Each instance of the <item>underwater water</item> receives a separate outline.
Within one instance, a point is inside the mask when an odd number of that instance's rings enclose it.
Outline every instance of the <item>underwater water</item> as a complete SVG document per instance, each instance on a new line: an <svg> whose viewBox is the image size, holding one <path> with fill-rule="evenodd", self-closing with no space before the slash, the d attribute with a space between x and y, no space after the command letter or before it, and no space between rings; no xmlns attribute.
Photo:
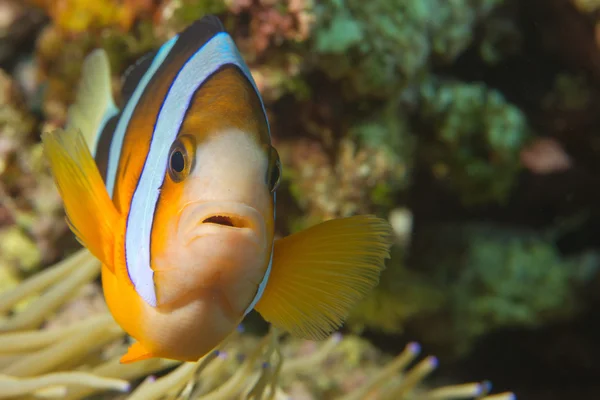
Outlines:
<svg viewBox="0 0 600 400"><path fill-rule="evenodd" d="M201 398L352 399L452 399L456 398L545 400L600 399L600 277L600 0L195 0L0 0L0 398L192 399ZM121 77L140 57L155 49L208 13L218 16L247 64L262 98L282 167L281 182L277 190L275 233L277 239L332 219L371 213L389 222L394 234L391 254L377 286L352 309L340 332L318 343L270 330L258 313L251 312L227 342L195 364L156 358L132 364L118 364L131 340L110 314L102 293L99 262L78 243L65 220L65 213L40 136L64 127L81 78L84 59L95 48L104 48L110 62L111 90L118 104L123 101Z"/></svg>

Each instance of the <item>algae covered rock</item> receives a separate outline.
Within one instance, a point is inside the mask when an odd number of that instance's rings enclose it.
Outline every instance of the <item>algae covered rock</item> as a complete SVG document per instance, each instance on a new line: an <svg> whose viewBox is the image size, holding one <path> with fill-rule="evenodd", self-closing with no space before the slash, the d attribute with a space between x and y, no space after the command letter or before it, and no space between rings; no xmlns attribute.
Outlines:
<svg viewBox="0 0 600 400"><path fill-rule="evenodd" d="M353 96L370 95L380 97L388 97L412 82L420 80L428 71L432 60L444 64L451 62L470 45L473 39L473 28L478 21L488 15L503 0L461 0L457 1L429 0L418 1L404 0L380 0L367 2L358 0L330 0L317 4L315 11L317 19L314 36L314 51L320 55L316 61L320 68L333 79L344 79L347 84L347 93Z"/></svg>
<svg viewBox="0 0 600 400"><path fill-rule="evenodd" d="M42 264L54 261L62 249L58 249L56 245L67 232L61 201L53 180L44 162L40 144L35 137L37 122L26 106L24 98L16 83L4 72L0 71L0 215L5 215L0 220L1 249L0 254L4 264L9 265L19 274L29 274Z"/></svg>
<svg viewBox="0 0 600 400"><path fill-rule="evenodd" d="M393 206L393 196L404 181L407 171L407 166L397 160L396 155L384 148L366 147L357 146L352 140L346 138L340 141L335 156L330 156L319 141L299 140L282 144L279 151L288 171L284 173L284 178L289 184L290 193L302 211L304 223L300 226L311 225L320 221L338 217L344 217L357 214L383 212ZM293 230L300 229L297 225Z"/></svg>
<svg viewBox="0 0 600 400"><path fill-rule="evenodd" d="M586 308L583 293L593 289L589 286L597 275L600 265L600 255L592 252L570 257L562 256L551 239L543 236L538 232L514 229L493 225L473 224L461 225L453 224L442 226L429 226L415 240L415 255L421 262L419 269L444 290L446 297L444 307L432 316L418 321L418 331L430 341L445 346L451 344L455 351L463 352L469 349L475 339L498 328L536 327L553 322L568 320L575 317Z"/></svg>
<svg viewBox="0 0 600 400"><path fill-rule="evenodd" d="M520 109L509 103L499 91L488 88L484 83L465 83L432 79L420 87L421 99L420 117L424 124L432 133L432 137L425 141L423 155L432 172L439 180L448 184L466 205L471 205L488 202L506 202L521 169L519 154L531 137L532 133L525 115Z"/></svg>

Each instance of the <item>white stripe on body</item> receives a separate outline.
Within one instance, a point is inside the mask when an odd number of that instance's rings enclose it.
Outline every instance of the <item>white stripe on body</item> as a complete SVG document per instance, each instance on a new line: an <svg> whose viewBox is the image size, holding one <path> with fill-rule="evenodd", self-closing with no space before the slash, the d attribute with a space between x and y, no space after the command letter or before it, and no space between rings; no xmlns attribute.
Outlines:
<svg viewBox="0 0 600 400"><path fill-rule="evenodd" d="M169 53L179 36L175 36L161 47L154 58L150 66L141 79L119 118L115 131L110 144L108 159L108 165L106 175L106 187L111 198L113 196L117 172L126 131L135 108L148 83ZM107 122L105 120L102 126Z"/></svg>

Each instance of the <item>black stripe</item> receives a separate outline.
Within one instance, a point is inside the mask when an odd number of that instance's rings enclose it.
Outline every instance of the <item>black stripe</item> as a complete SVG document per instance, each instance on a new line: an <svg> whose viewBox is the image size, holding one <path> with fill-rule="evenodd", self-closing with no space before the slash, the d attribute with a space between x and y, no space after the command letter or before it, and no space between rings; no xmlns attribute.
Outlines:
<svg viewBox="0 0 600 400"><path fill-rule="evenodd" d="M103 180L106 185L106 179L110 149L111 144L113 139L117 124L122 113L119 113L108 120L100 134L95 154L95 160Z"/></svg>
<svg viewBox="0 0 600 400"><path fill-rule="evenodd" d="M127 69L123 75L122 81L121 98L122 104L126 104L129 100L137 87L140 81L152 63L158 51L151 51L141 57L133 64L129 67Z"/></svg>
<svg viewBox="0 0 600 400"><path fill-rule="evenodd" d="M181 32L175 44L163 62L161 66L156 72L153 78L162 75L162 69L166 68L183 53L189 54L188 58L183 61L182 65L179 66L181 70L191 57L216 35L221 32L226 32L221 22L216 16L208 15L194 22Z"/></svg>
<svg viewBox="0 0 600 400"><path fill-rule="evenodd" d="M208 15L194 22L181 32L177 41L167 57L166 57L161 66L168 66L173 58L185 51L189 51L189 48L199 49L218 33L225 30L220 20L216 16ZM122 93L122 100L125 104L130 98L136 89L140 81L152 63L159 50L154 50L144 55L126 70L123 76ZM156 71L155 76L160 76L160 68Z"/></svg>
<svg viewBox="0 0 600 400"><path fill-rule="evenodd" d="M191 41L199 49L205 45L212 37L221 32L225 32L225 29L218 17L211 15L207 15L193 23L181 32L179 42L184 42Z"/></svg>

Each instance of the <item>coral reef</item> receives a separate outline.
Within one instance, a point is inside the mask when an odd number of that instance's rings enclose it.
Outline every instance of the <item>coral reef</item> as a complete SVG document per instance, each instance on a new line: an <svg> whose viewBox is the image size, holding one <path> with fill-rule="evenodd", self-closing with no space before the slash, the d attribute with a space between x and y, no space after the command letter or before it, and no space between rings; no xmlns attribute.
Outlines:
<svg viewBox="0 0 600 400"><path fill-rule="evenodd" d="M368 95L387 98L411 84L419 81L428 71L432 60L443 64L450 63L471 44L473 28L477 21L490 13L501 1L455 1L451 2L432 0L416 2L405 0L363 2L350 0L325 1L316 8L317 24L314 39L314 50L320 55L315 61L324 72L334 79L344 79L347 84L347 94L361 96Z"/></svg>
<svg viewBox="0 0 600 400"><path fill-rule="evenodd" d="M288 0L281 2L275 8L272 0L231 0L225 2L229 10L235 15L247 12L250 16L250 21L248 33L245 39L240 40L240 45L242 49L246 50L244 54L248 57L249 62L253 62L260 57L269 49L273 47L278 47L284 42L302 43L308 39L314 22L313 7L313 0Z"/></svg>
<svg viewBox="0 0 600 400"><path fill-rule="evenodd" d="M334 164L319 142L301 139L290 143L283 142L279 145L281 157L289 169L284 178L290 181L290 191L300 206L309 225L316 221L359 214L372 213L380 206L389 207L394 189L402 184L408 171L404 165L398 161L395 155L384 148L358 148L352 140L341 140ZM361 186L361 191L354 190Z"/></svg>
<svg viewBox="0 0 600 400"><path fill-rule="evenodd" d="M0 3L0 14L2 17L0 20L0 66L4 67L14 61L19 55L22 46L27 44L35 34L44 20L44 14L36 10L32 10L25 2L18 2L11 0L2 0Z"/></svg>
<svg viewBox="0 0 600 400"><path fill-rule="evenodd" d="M62 202L54 185L53 179L46 168L40 144L36 140L34 135L37 121L27 110L24 98L16 84L7 74L0 70L0 253L2 257L0 264L2 273L5 277L4 284L33 272L42 265L55 261L60 255L60 250L57 245L67 232L66 225L63 219Z"/></svg>
<svg viewBox="0 0 600 400"><path fill-rule="evenodd" d="M571 318L579 314L584 306L581 296L600 268L600 254L592 251L569 258L561 257L552 239L531 232L484 224L454 225L428 227L415 240L415 251L425 272L439 287L445 287L443 305L426 321L418 321L421 326L420 334L432 342L441 344L451 340L458 352L467 351L476 338L494 329L519 326L534 327ZM445 327L437 330L431 326Z"/></svg>
<svg viewBox="0 0 600 400"><path fill-rule="evenodd" d="M154 2L159 4L154 12L153 21L153 27L157 35L164 38L172 36L197 19L207 14L217 14L221 15L227 8L224 0L166 0L161 2Z"/></svg>
<svg viewBox="0 0 600 400"><path fill-rule="evenodd" d="M520 151L527 142L531 134L526 118L520 110L506 101L500 92L488 88L482 84L469 84L432 80L421 86L421 118L426 122L431 121L428 127L434 134L433 140L428 143L425 155L427 164L431 166L432 172L437 178L448 182L467 205L497 201L505 201L513 189L513 185L521 167L519 160Z"/></svg>
<svg viewBox="0 0 600 400"><path fill-rule="evenodd" d="M600 142L598 0L420 0L323 0L57 0L0 0L0 129L0 331L0 395L77 398L93 395L110 398L161 398L266 397L275 382L274 398L385 398L386 391L400 398L482 398L487 387L481 383L430 390L421 380L436 364L428 357L411 369L417 347L412 343L393 361L354 334L382 334L392 342L417 340L446 359L468 356L475 343L501 329L551 329L552 324L568 322L597 307L593 295L598 273L598 230L585 231L598 222L600 199L597 194ZM109 316L96 281L98 265L83 251L67 257L77 247L64 222L60 200L42 156L38 133L63 126L84 58L94 47L106 48L114 77L113 90L118 101L123 71L142 54L156 48L194 20L208 13L218 14L240 48L263 96L284 170L278 196L278 237L330 218L369 212L390 218L398 240L377 290L354 310L345 328L351 334L319 344L272 335L262 339L239 331L219 350L197 363L181 365L163 360L145 361L130 367L116 362L128 341ZM564 246L562 220L563 207L579 243ZM499 376L508 376L511 368L501 365Z"/></svg>
<svg viewBox="0 0 600 400"><path fill-rule="evenodd" d="M49 128L60 126L65 122L67 106L74 100L74 89L79 81L81 65L86 55L93 49L99 47L106 48L110 56L111 65L115 74L120 74L137 58L156 47L158 43L151 26L147 24L139 24L134 32L125 34L114 28L106 28L99 32L91 32L87 31L74 36L66 36L53 25L46 27L39 36L37 43L38 80L45 80L43 111ZM114 97L119 98L117 90Z"/></svg>
<svg viewBox="0 0 600 400"><path fill-rule="evenodd" d="M141 13L150 11L153 7L152 0L108 0L93 2L82 0L33 0L33 3L45 9L58 28L68 34L75 34L87 32L91 30L103 27L115 26L125 31L129 30L136 16Z"/></svg>
<svg viewBox="0 0 600 400"><path fill-rule="evenodd" d="M506 12L499 15L491 15L483 27L484 31L483 35L478 46L481 59L488 65L497 65L506 60L520 53L523 49L524 38L521 32L518 28L514 12Z"/></svg>

